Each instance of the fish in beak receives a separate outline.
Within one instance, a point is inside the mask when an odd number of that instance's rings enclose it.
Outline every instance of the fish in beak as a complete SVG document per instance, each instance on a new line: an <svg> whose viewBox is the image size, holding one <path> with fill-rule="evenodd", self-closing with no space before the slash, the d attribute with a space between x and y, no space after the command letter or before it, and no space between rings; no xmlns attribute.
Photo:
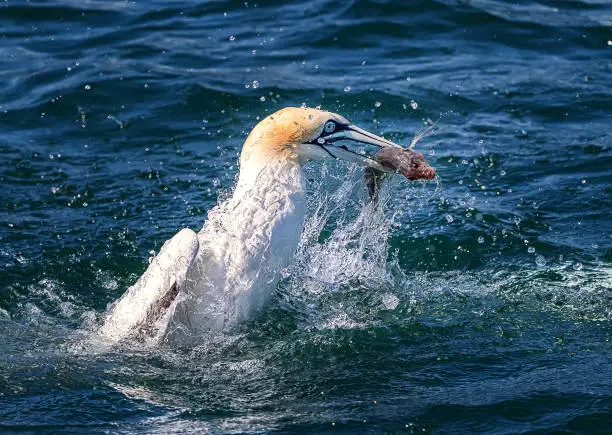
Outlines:
<svg viewBox="0 0 612 435"><path fill-rule="evenodd" d="M414 151L410 148L404 148L400 145L369 132L353 125L349 124L344 126L337 125L331 134L323 134L314 142L324 150L332 157L360 164L384 173L399 173L411 180L425 179L430 180L435 177L435 169L428 164L423 155ZM379 148L378 152L372 157L352 151L345 145L340 145L336 143L343 140L353 141L366 145L372 145Z"/></svg>

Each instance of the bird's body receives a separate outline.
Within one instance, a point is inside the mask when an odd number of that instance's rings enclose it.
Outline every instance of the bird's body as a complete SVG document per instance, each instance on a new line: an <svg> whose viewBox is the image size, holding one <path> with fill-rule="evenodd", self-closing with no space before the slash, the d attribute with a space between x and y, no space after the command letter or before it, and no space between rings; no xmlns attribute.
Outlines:
<svg viewBox="0 0 612 435"><path fill-rule="evenodd" d="M179 301L170 330L183 334L186 330L196 334L210 330L216 331L230 328L250 318L266 304L279 279L282 269L287 267L297 247L305 215L305 193L303 175L300 167L296 163L284 161L269 165L259 173L253 188L242 192L237 189L233 197L214 208L209 214L207 222L198 234L200 250L187 276L184 297Z"/></svg>
<svg viewBox="0 0 612 435"><path fill-rule="evenodd" d="M248 320L267 303L280 278L282 271L290 262L299 242L306 211L303 165L307 160L337 157L358 162L380 170L386 170L376 162L333 145L335 140L348 139L380 146L402 147L350 125L342 116L316 109L286 108L267 117L254 128L246 140L240 157L240 175L232 197L214 207L208 214L208 219L199 233L184 229L166 242L145 273L128 291L107 310L105 321L100 330L102 335L114 341L129 337L149 337L174 341L210 331L222 331Z"/></svg>

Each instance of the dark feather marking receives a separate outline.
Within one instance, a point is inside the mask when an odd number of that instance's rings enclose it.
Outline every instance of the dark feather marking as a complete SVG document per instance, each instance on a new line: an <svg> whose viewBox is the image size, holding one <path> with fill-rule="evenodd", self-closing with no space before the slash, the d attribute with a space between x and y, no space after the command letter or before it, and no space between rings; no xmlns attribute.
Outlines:
<svg viewBox="0 0 612 435"><path fill-rule="evenodd" d="M134 332L130 337L139 341L144 341L146 337L153 337L157 331L155 327L156 322L160 319L176 298L179 292L179 288L176 281L175 281L165 295L147 309L146 320L141 323L134 328Z"/></svg>

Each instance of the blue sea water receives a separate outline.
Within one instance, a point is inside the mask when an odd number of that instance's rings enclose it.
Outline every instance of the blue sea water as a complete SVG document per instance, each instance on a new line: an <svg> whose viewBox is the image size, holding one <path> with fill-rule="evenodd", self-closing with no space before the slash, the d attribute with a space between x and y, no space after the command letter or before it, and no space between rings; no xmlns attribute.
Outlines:
<svg viewBox="0 0 612 435"><path fill-rule="evenodd" d="M2 1L0 12L0 432L139 433L231 432L450 433L609 433L612 422L612 7L610 0L462 0L398 1L368 0L292 2L260 1ZM234 184L241 144L256 121L282 107L306 104L340 113L359 126L406 145L425 125L437 120L436 133L416 145L438 171L435 183L389 182L384 222L361 223L365 191L360 170L338 162L310 163L309 219L300 249L267 308L252 323L184 350L127 343L103 351L87 344L107 306L142 274L152 253L181 228L200 229L208 212Z"/></svg>

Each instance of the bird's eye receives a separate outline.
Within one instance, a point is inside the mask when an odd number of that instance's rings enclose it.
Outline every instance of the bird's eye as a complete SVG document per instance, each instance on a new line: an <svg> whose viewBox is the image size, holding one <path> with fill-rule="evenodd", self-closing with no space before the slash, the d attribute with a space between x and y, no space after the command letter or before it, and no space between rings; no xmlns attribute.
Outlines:
<svg viewBox="0 0 612 435"><path fill-rule="evenodd" d="M324 132L328 133L332 133L335 131L336 127L336 126L335 122L331 121L329 121L325 123L324 128Z"/></svg>

